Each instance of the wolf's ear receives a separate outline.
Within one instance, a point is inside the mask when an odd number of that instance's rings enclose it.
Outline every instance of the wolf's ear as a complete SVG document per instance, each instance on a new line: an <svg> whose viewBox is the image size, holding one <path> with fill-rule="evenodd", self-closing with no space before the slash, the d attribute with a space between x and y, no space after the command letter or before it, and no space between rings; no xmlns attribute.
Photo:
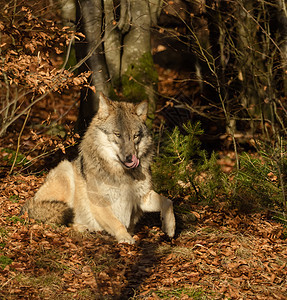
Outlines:
<svg viewBox="0 0 287 300"><path fill-rule="evenodd" d="M144 101L140 103L136 106L136 114L140 117L141 117L143 121L145 121L147 117L148 109L148 102L146 101Z"/></svg>
<svg viewBox="0 0 287 300"><path fill-rule="evenodd" d="M99 118L107 118L109 116L111 103L110 104L110 100L101 92L99 95L99 106L97 114Z"/></svg>

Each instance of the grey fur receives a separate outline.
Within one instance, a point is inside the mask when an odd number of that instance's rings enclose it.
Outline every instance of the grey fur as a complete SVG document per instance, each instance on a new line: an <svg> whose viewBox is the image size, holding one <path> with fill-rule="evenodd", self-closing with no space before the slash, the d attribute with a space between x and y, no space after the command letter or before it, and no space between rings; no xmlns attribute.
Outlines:
<svg viewBox="0 0 287 300"><path fill-rule="evenodd" d="M144 123L147 115L147 103L143 102L137 105L123 102L113 102L101 94L98 113L93 119L80 145L80 152L78 157L74 162L63 161L54 169L50 171L45 182L32 200L28 201L24 207L24 211L28 211L29 216L44 222L51 223L66 224L73 223L74 228L81 231L87 229L91 231L104 230L116 237L119 242L135 243L128 230L132 229L143 211L160 211L162 217L163 229L171 238L175 233L175 223L172 202L168 199L156 193L152 189L150 167L153 153L152 148L152 140Z"/></svg>

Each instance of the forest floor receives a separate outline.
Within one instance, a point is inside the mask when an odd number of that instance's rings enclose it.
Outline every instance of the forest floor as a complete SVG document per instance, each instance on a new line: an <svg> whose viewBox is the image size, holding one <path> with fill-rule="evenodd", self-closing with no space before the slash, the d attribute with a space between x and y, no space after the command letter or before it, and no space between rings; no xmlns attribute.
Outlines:
<svg viewBox="0 0 287 300"><path fill-rule="evenodd" d="M78 137L71 132L77 117L77 104L74 100L79 98L79 92L75 90L63 95L51 95L35 106L21 135L24 117L12 126L5 137L1 139L0 150L1 167L0 172L0 299L191 299L287 299L287 250L286 227L270 219L266 213L242 214L235 210L228 209L223 205L215 209L207 206L190 205L186 214L193 214L198 219L188 222L178 216L178 227L176 237L171 240L167 239L160 229L157 215L148 216L139 228L135 236L136 245L117 244L114 239L104 233L82 234L76 233L71 228L46 225L19 215L22 206L26 200L32 197L44 180L46 171L67 155L76 143ZM176 72L159 69L161 90L166 93L179 88L172 79L179 76ZM47 132L47 126L59 119L62 125L54 126L52 131ZM176 214L185 199L174 199ZM14 160L18 145L18 157L13 172L9 172ZM31 162L27 166L25 158Z"/></svg>

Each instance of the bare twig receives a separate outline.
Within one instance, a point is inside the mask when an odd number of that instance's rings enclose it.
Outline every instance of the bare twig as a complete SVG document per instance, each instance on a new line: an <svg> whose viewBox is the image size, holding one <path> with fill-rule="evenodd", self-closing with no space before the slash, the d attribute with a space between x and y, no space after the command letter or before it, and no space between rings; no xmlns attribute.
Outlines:
<svg viewBox="0 0 287 300"><path fill-rule="evenodd" d="M21 137L27 121L31 110L31 107L28 111L26 116L22 127L18 137L17 143L17 147L13 163L9 172L9 176L11 174L13 170L16 163L20 147Z"/></svg>

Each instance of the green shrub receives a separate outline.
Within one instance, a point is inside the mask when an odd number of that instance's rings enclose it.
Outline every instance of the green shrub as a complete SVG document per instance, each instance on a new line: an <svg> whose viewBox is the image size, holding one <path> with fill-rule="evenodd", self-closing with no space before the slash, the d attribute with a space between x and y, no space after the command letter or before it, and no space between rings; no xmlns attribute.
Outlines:
<svg viewBox="0 0 287 300"><path fill-rule="evenodd" d="M220 201L224 201L232 207L244 211L248 212L266 207L279 210L286 209L287 177L287 165L286 150L282 145L278 146L271 146L261 145L260 150L253 154L243 153L239 155L240 167L235 169L232 173L228 174L224 173L217 161L217 155L213 152L209 158L206 151L202 150L199 137L203 132L199 122L193 125L189 122L183 126L185 133L181 133L177 126L172 132L166 134L161 145L161 151L152 167L153 175L153 180L156 190L175 198L178 197L190 200L194 202L203 202L210 205Z"/></svg>
<svg viewBox="0 0 287 300"><path fill-rule="evenodd" d="M222 181L225 177L219 166L216 162L216 155L213 153L208 159L206 151L202 150L199 138L203 133L199 122L193 125L189 122L183 125L185 133L181 133L177 126L172 133L167 133L162 144L160 155L156 159L152 167L154 184L157 191L170 194L173 197L177 197L189 195L193 199L200 201L208 201L212 200L223 186Z"/></svg>
<svg viewBox="0 0 287 300"><path fill-rule="evenodd" d="M231 185L233 192L231 201L233 205L247 211L251 209L263 207L274 208L286 208L286 191L287 165L286 152L279 149L281 147L270 147L265 145L255 154L244 153L240 155L240 167L238 171L234 173L234 177L231 183Z"/></svg>

